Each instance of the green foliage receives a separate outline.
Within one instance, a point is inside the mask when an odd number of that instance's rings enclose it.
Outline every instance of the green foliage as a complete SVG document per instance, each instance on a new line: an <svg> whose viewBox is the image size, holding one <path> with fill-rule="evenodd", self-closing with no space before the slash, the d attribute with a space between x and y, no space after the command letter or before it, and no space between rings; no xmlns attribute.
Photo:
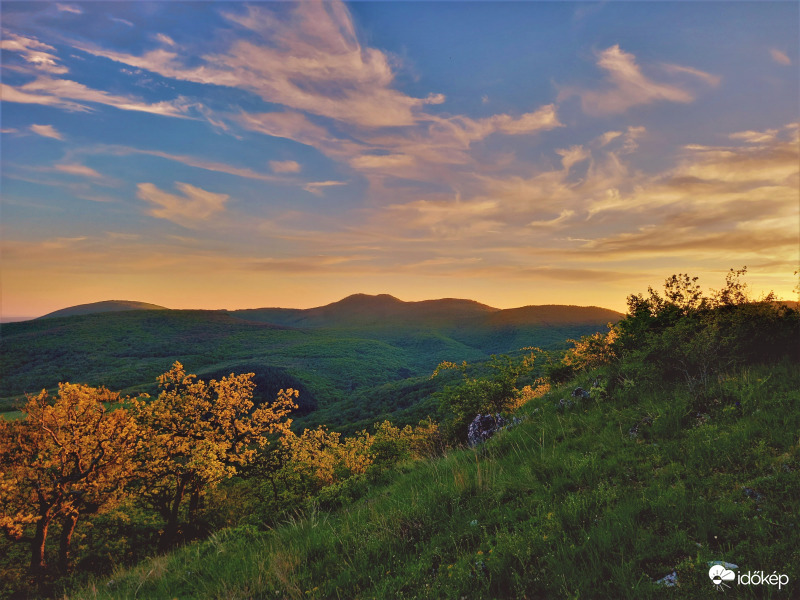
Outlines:
<svg viewBox="0 0 800 600"><path fill-rule="evenodd" d="M690 412L693 398L680 382L658 390L618 387L600 407L590 404L559 412L552 407L563 392L559 388L521 408L523 423L491 439L481 451L455 450L431 461L412 463L383 483L357 477L327 488L320 501L334 512L323 511L318 503L266 532L237 527L127 570L120 570L67 598L199 597L204 598L447 598L619 598L708 597L715 591L707 576L708 561L722 560L738 564L741 571L763 569L789 575L790 589L737 589L741 597L794 597L800 572L797 538L800 476L800 368L790 361L739 369L712 385L714 395L730 400L720 404L704 422ZM653 583L675 569L680 587L668 590ZM599 371L591 369L569 385L587 385ZM636 422L641 424L637 436L628 432Z"/></svg>
<svg viewBox="0 0 800 600"><path fill-rule="evenodd" d="M2 325L3 343L0 347L0 412L18 409L22 394L56 386L59 381L78 381L95 386L105 386L128 394L141 393L158 394L154 379L177 360L190 364L202 379L217 379L231 372L253 372L257 388L256 404L273 399L279 389L300 389L301 426L312 427L324 424L352 434L384 418L412 424L429 414L424 406L437 386L423 384L434 366L447 358L477 362L488 359L491 353L506 353L531 344L550 348L563 347L564 339L597 331L608 320L618 316L613 311L575 307L532 307L548 310L544 323L539 311L517 315L512 321L498 320L505 312L452 313L449 306L442 314L432 316L411 311L406 317L374 318L340 322L334 314L303 317L306 311L291 311L288 322L282 311L225 311L143 310L42 319Z"/></svg>
<svg viewBox="0 0 800 600"><path fill-rule="evenodd" d="M535 363L534 352L519 359L515 359L507 355L492 356L487 366L488 375L478 376L471 375L470 368L465 361L460 366L450 362L441 363L431 377L437 377L441 371L453 369L461 372L463 378L459 384L446 386L444 390L437 394L441 413L447 422L451 441L462 442L466 439L467 427L476 415L505 413L519 405L522 395L517 386L520 378L532 372Z"/></svg>
<svg viewBox="0 0 800 600"><path fill-rule="evenodd" d="M787 303L777 302L772 294L755 301L748 297L746 284L741 281L746 272L746 267L728 272L725 287L708 295L703 294L697 278L682 274L672 276L665 281L663 296L650 287L647 296L640 294L628 296L629 314L604 334L593 334L572 342L574 346L566 352L560 362L549 364L547 373L553 383L561 383L573 374L602 366L612 375L612 385L620 385L627 381L635 381L639 385L659 386L666 382L682 382L695 395L705 395L714 381L728 372L742 366L774 361L788 355L800 360L800 314Z"/></svg>
<svg viewBox="0 0 800 600"><path fill-rule="evenodd" d="M228 480L208 492L199 513L211 529L229 526L206 539L97 581L64 598L203 597L358 598L622 598L705 597L714 589L707 576L708 561L725 560L750 570L771 569L800 581L800 496L800 417L799 318L796 310L770 297L751 302L741 281L744 269L730 272L724 289L704 296L696 279L682 274L667 279L664 292L629 297L630 314L606 333L585 335L544 368L555 388L540 385L532 357L494 357L486 363L441 363L431 382L450 376L439 395L446 434L453 435L478 413L518 410L514 425L476 450L444 449L438 425L429 420L413 427L381 422L350 437L320 426L293 433L286 430ZM743 597L786 597L798 591L793 586L782 595L768 588L741 590ZM668 590L653 583L674 570L680 587ZM564 399L576 385L590 390L588 398ZM139 514L133 536L154 531ZM407 388L385 384L384 395Z"/></svg>

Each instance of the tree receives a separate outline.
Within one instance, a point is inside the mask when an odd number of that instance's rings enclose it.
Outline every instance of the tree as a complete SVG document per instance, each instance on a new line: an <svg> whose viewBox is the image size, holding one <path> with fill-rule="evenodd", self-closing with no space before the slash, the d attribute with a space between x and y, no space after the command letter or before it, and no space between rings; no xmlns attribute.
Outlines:
<svg viewBox="0 0 800 600"><path fill-rule="evenodd" d="M629 375L634 379L649 379L654 382L679 378L684 380L695 396L703 396L721 374L742 365L789 357L797 358L800 348L796 342L800 333L800 314L788 304L777 301L773 292L755 301L748 296L747 285L740 280L748 270L743 267L727 272L724 287L708 296L702 294L697 278L683 274L673 275L665 281L663 298L650 287L648 299L640 294L628 297L629 314L615 326L616 335L611 344L612 355L624 361Z"/></svg>
<svg viewBox="0 0 800 600"><path fill-rule="evenodd" d="M189 526L194 529L197 525L197 512L202 495L207 489L236 474L238 469L253 462L257 448L268 446L270 434L286 435L291 421L287 416L296 406L297 390L281 390L273 403L254 409L252 373L228 376L207 383L186 372L180 362L176 362L169 371L158 378L161 389L159 396L151 401L137 400L133 406L135 420L144 433L137 450L141 494L161 515L166 523L160 542L160 550L166 550L175 543L178 535L181 510L185 499L189 498Z"/></svg>
<svg viewBox="0 0 800 600"><path fill-rule="evenodd" d="M506 355L498 357L493 354L488 366L490 373L488 377L471 377L467 374L468 366L466 362L459 365L448 362L441 363L431 377L436 377L442 370L454 369L462 371L462 383L447 387L437 394L441 410L450 416L451 438L464 439L469 423L477 414L487 414L502 413L518 407L522 395L517 387L518 378L533 371L535 356L533 352L517 361Z"/></svg>
<svg viewBox="0 0 800 600"><path fill-rule="evenodd" d="M0 420L0 525L11 539L31 544L30 571L36 575L46 570L45 547L50 527L56 519L62 522L59 558L60 568L67 569L71 538L80 515L94 513L113 504L122 497L125 484L132 475L131 462L137 439L137 429L129 414L122 407L110 412L105 405L120 402L120 396L105 389L65 383L59 385L58 397L53 400L44 389L39 395L30 397L22 410L26 417L16 421ZM34 526L33 536L24 535L29 526Z"/></svg>

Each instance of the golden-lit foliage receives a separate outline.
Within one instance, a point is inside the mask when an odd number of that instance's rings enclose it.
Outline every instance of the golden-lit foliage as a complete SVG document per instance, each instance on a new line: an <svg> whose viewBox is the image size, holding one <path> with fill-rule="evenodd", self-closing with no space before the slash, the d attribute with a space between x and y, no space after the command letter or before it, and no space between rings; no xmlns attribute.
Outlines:
<svg viewBox="0 0 800 600"><path fill-rule="evenodd" d="M619 332L609 323L609 331L605 333L600 333L584 336L579 340L568 340L573 344L573 348L569 349L562 360L563 364L570 367L574 370L589 369L608 363L614 357L614 341L618 338Z"/></svg>
<svg viewBox="0 0 800 600"><path fill-rule="evenodd" d="M67 571L70 542L80 516L97 513L130 500L129 508L153 510L163 519L158 550L166 550L177 542L198 537L203 532L203 512L207 492L234 475L269 483L272 493L267 505L279 515L327 492L329 499L337 497L338 483L347 486L373 470L381 471L403 460L423 458L441 452L443 446L438 425L429 419L416 426L395 427L388 420L375 425L374 434L364 431L347 438L324 427L293 433L289 416L299 392L282 389L271 404L254 407L252 374L233 375L206 382L189 373L177 362L158 379L161 390L157 397L122 398L106 389L61 383L56 399L43 392L29 398L23 410L26 418L16 421L0 420L0 527L10 539L31 544L30 570L43 580L52 576L45 560L49 529L59 524L60 540L59 567L62 574Z"/></svg>
<svg viewBox="0 0 800 600"><path fill-rule="evenodd" d="M120 402L120 396L103 388L61 383L55 400L45 391L30 397L22 410L26 418L15 421L0 420L0 508L0 525L10 537L23 541L31 541L31 571L44 568L44 549L50 524L56 519L63 520L61 563L65 564L71 535L79 515L96 512L111 505L121 497L126 483L132 475L131 462L138 434L136 425L125 409L107 410L106 404ZM36 525L33 539L24 538L27 525Z"/></svg>
<svg viewBox="0 0 800 600"><path fill-rule="evenodd" d="M370 451L373 439L368 433L363 432L342 442L340 433L328 430L324 425L314 429L306 429L300 435L290 434L283 437L281 441L287 450L289 458L286 468L289 475L304 487L319 489L355 474L363 474L373 461Z"/></svg>
<svg viewBox="0 0 800 600"><path fill-rule="evenodd" d="M176 362L169 371L157 378L162 391L153 401L138 400L133 403L132 412L143 433L137 449L137 460L140 470L140 493L160 512L168 523L162 539L165 546L172 543L178 527L179 510L187 492L191 494L190 517L195 514L201 494L209 487L236 474L237 468L251 463L258 448L268 445L268 436L274 434L287 435L291 421L286 417L296 406L294 400L299 394L295 389L281 390L274 403L254 409L252 374L230 375L207 383L186 372L180 363Z"/></svg>
<svg viewBox="0 0 800 600"><path fill-rule="evenodd" d="M551 385L547 378L539 378L531 385L524 385L519 391L519 395L517 399L517 404L511 410L515 410L531 400L542 397L550 391Z"/></svg>
<svg viewBox="0 0 800 600"><path fill-rule="evenodd" d="M388 421L376 424L374 434L364 431L342 440L341 434L321 426L315 429L307 429L298 435L289 433L281 439L286 458L283 467L283 482L290 482L295 492L304 495L313 494L322 488L345 480L353 476L365 474L371 467L383 468L407 459L417 459L432 456L441 450L442 445L438 424L427 418L414 428L408 425L400 429Z"/></svg>

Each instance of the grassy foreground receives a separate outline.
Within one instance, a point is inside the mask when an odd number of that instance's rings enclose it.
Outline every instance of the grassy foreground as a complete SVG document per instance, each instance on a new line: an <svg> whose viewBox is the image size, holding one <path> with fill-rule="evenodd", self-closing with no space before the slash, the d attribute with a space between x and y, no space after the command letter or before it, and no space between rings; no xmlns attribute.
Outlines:
<svg viewBox="0 0 800 600"><path fill-rule="evenodd" d="M381 480L357 480L278 527L265 532L251 526L222 530L208 539L148 560L63 596L71 600L103 598L349 598L704 598L717 593L708 575L708 561L722 560L739 565L737 572L760 571L788 575L788 585L732 586L729 597L797 598L800 588L800 367L787 361L776 365L746 367L713 383L702 413L684 386L638 389L635 383L583 401L569 395L578 384L588 390L599 372L590 372L519 409L520 424L500 433L478 450L458 450L434 460L406 464ZM675 571L679 585L670 588L653 582Z"/></svg>

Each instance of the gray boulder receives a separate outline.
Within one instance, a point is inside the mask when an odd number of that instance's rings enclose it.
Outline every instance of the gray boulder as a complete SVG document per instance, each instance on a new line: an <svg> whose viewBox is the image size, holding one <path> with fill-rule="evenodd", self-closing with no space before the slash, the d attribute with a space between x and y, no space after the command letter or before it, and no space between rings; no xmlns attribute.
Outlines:
<svg viewBox="0 0 800 600"><path fill-rule="evenodd" d="M576 389L572 391L571 396L580 399L587 400L591 399L591 393L581 387L577 387Z"/></svg>
<svg viewBox="0 0 800 600"><path fill-rule="evenodd" d="M474 447L486 441L491 437L506 424L505 419L498 414L492 415L477 415L470 424L468 428L468 442L470 447Z"/></svg>

